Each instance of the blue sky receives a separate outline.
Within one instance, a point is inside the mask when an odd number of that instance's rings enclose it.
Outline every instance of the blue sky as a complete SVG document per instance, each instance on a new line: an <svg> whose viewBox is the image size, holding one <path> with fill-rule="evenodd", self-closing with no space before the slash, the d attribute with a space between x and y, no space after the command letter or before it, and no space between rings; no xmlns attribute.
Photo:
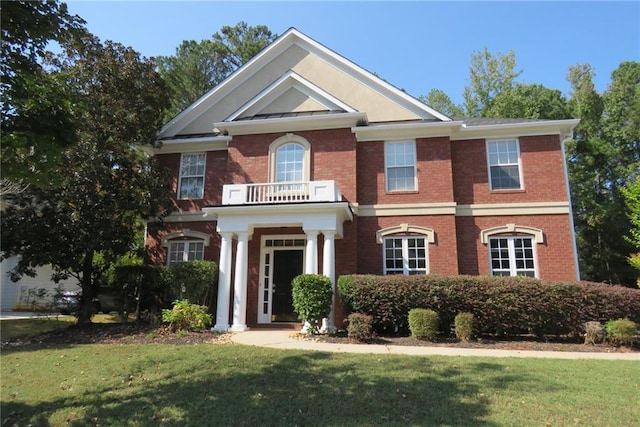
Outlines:
<svg viewBox="0 0 640 427"><path fill-rule="evenodd" d="M488 48L492 53L515 51L519 70L524 70L519 80L528 83L539 83L567 94L571 90L566 78L569 66L580 63L590 63L596 72L595 83L599 91L605 90L612 72L623 61L640 61L640 2L580 2L572 1L518 2L438 2L422 1L400 2L365 1L323 2L293 1L286 2L154 1L68 1L70 12L85 18L89 30L102 39L110 39L132 47L145 56L171 55L182 41L187 39L200 40L208 38L222 27L244 21L251 25L265 25L274 33L281 34L289 28L294 27L336 52L414 96L426 95L433 87L443 90L457 103L461 103L463 89L468 83L468 69L472 52Z"/></svg>

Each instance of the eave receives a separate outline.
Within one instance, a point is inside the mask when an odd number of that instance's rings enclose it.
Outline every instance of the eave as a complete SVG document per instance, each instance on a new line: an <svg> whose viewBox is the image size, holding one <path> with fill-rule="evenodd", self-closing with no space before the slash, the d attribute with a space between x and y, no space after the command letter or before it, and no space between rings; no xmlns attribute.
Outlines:
<svg viewBox="0 0 640 427"><path fill-rule="evenodd" d="M578 119L569 119L565 120L546 120L530 122L488 125L469 126L463 125L451 134L451 140L480 139L486 139L512 137L543 135L550 135L555 134L559 135L561 140L572 135L573 130L580 120Z"/></svg>
<svg viewBox="0 0 640 427"><path fill-rule="evenodd" d="M443 136L448 136L463 125L463 121L448 121L444 122L418 122L414 123L408 122L378 125L360 126L352 127L351 131L356 135L356 139L361 142L386 140L411 139L426 137Z"/></svg>
<svg viewBox="0 0 640 427"><path fill-rule="evenodd" d="M213 151L222 151L227 150L228 144L232 137L225 135L219 135L221 136L210 137L188 138L179 138L167 140L161 140L162 146L159 148L154 149L149 153L153 155L160 154L187 153Z"/></svg>
<svg viewBox="0 0 640 427"><path fill-rule="evenodd" d="M216 122L212 126L229 135L241 135L258 134L280 132L290 132L310 130L316 130L346 128L350 128L354 126L359 122L367 120L366 113L356 112L317 116L308 116L252 120L229 122Z"/></svg>

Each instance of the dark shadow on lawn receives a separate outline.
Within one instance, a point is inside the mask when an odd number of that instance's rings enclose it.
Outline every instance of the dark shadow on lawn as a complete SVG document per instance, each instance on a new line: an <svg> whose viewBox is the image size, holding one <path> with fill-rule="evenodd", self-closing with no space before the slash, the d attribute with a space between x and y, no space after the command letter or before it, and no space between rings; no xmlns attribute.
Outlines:
<svg viewBox="0 0 640 427"><path fill-rule="evenodd" d="M542 387L537 379L503 372L504 367L499 364L462 361L458 364L439 363L437 358L414 358L398 356L337 356L332 354L288 352L285 358L280 351L231 346L219 347L203 346L208 363L196 362L183 356L163 354L158 359L170 366L159 380L144 382L145 370L154 369L141 361L129 367L129 372L138 372L117 386L112 382L106 387L99 387L81 397L61 398L31 406L20 403L3 403L3 425L48 425L46 414L61 408L88 408L83 419L70 421L70 426L101 425L127 425L146 426L169 425L192 426L218 425L223 426L279 426L368 425L489 426L496 425L483 419L489 414L487 388L513 381L520 381L525 388ZM478 370L485 372L494 386L476 383ZM380 370L374 368L379 362Z"/></svg>

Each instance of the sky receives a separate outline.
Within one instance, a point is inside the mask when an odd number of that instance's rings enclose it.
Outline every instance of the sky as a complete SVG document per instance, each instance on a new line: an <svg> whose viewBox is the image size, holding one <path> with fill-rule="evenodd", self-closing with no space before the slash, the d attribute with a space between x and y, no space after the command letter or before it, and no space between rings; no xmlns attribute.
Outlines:
<svg viewBox="0 0 640 427"><path fill-rule="evenodd" d="M258 1L81 1L67 0L70 12L83 18L89 31L103 40L112 40L132 47L146 57L172 55L182 41L208 39L225 25L232 26L243 20L252 26L265 25L275 34L281 34L293 27L330 49L414 96L426 95L433 87L442 90L460 105L464 88L468 83L470 59L473 53L488 48L493 54L515 52L521 82L544 85L569 95L571 88L566 79L569 66L590 63L596 74L594 82L598 91L605 91L612 73L622 61L640 61L640 2L609 1L605 2L555 1L530 2L514 1L489 2L381 1L290 1L284 2Z"/></svg>

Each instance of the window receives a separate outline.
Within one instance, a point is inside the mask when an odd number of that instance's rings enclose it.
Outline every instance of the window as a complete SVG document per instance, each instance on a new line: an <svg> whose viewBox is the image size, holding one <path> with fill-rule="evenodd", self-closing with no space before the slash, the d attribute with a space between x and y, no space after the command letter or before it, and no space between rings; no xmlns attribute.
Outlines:
<svg viewBox="0 0 640 427"><path fill-rule="evenodd" d="M206 158L206 153L201 153L197 154L182 154L180 173L179 193L178 198L181 199L199 199L203 198L204 192L204 181Z"/></svg>
<svg viewBox="0 0 640 427"><path fill-rule="evenodd" d="M487 153L489 170L490 186L491 190L518 189L522 188L521 184L519 144L517 140L504 140L500 141L491 141L487 142Z"/></svg>
<svg viewBox="0 0 640 427"><path fill-rule="evenodd" d="M174 241L169 242L168 264L172 264L178 262L185 262L199 260L204 260L204 241L200 240L196 241L184 240Z"/></svg>
<svg viewBox="0 0 640 427"><path fill-rule="evenodd" d="M287 143L276 149L276 171L275 182L299 182L304 180L304 165L305 151L303 147L296 143Z"/></svg>
<svg viewBox="0 0 640 427"><path fill-rule="evenodd" d="M423 274L428 274L427 247L427 237L422 237L409 236L405 237L390 237L384 238L383 251L384 249L384 274L402 274L406 275Z"/></svg>
<svg viewBox="0 0 640 427"><path fill-rule="evenodd" d="M385 142L385 159L386 191L413 191L417 189L416 180L416 162L415 141L407 141L403 142Z"/></svg>
<svg viewBox="0 0 640 427"><path fill-rule="evenodd" d="M537 277L535 265L534 244L534 238L518 236L516 237L495 237L489 239L491 270L491 275L496 276L518 276Z"/></svg>

